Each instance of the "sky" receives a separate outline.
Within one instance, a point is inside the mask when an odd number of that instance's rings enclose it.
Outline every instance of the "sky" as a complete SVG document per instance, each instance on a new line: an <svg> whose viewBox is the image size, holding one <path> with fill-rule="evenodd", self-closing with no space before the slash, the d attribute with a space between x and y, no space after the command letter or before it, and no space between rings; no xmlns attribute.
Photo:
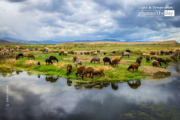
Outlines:
<svg viewBox="0 0 180 120"><path fill-rule="evenodd" d="M0 0L0 38L7 37L26 40L57 40L62 41L85 40L94 40L111 39L115 39L121 41L152 41L171 40L175 40L180 43L180 7L179 9L180 1L178 0ZM173 8L171 9L175 11L175 16L168 17L166 16L138 16L140 10L144 7L163 7L168 6ZM144 8L143 12L146 10Z"/></svg>

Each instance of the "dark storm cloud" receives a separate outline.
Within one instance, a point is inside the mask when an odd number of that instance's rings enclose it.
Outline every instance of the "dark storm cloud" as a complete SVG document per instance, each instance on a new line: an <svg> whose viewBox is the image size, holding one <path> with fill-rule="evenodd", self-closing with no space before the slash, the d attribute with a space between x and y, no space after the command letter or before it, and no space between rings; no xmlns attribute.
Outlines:
<svg viewBox="0 0 180 120"><path fill-rule="evenodd" d="M97 39L104 39L108 38L121 39L128 40L126 39L139 39L139 40L155 36L169 36L170 34L164 32L165 29L179 28L180 26L179 18L180 14L180 9L179 7L180 1L176 0L171 1L169 0L149 0L145 1L143 0L131 1L121 0L117 1L101 0L89 0L85 1L81 0L76 1L70 0L69 1L63 0L50 0L42 1L20 0L6 0L11 7L17 7L17 11L20 16L20 20L17 19L18 18L16 15L16 21L20 21L24 22L25 19L25 25L22 26L22 28L27 30L22 30L14 25L12 29L12 21L11 24L6 26L10 28L14 33L18 28L20 32L29 31L29 26L33 27L36 30L31 30L36 33L30 32L22 35L32 36L37 35L33 38L47 39L56 38L60 39L63 38L67 40L84 39L90 38ZM169 5L174 8L175 12L175 17L138 17L138 7L149 6L164 7L168 2L173 4ZM3 34L8 31L2 30L2 34L0 36L6 37L9 34ZM25 16L24 15L32 18L28 19L23 18L21 18ZM147 29L146 33L140 29ZM138 34L133 38L127 36L134 36L134 34ZM159 32L154 35L153 31ZM7 24L1 21L2 25ZM12 36L18 34L15 32L15 34L11 34ZM13 4L12 2L16 2L18 4ZM12 16L9 12L6 14ZM3 16L4 19L9 17ZM1 16L5 14L2 12ZM42 35L41 33L47 33ZM95 36L100 36L98 38Z"/></svg>
<svg viewBox="0 0 180 120"><path fill-rule="evenodd" d="M73 13L73 11L71 9L71 4L66 1L62 0L55 0L45 3L46 2L41 2L38 4L32 4L27 2L26 4L28 5L24 7L21 9L21 12L29 12L33 10L38 10L49 13L55 13L53 12L61 13L67 15L72 15Z"/></svg>
<svg viewBox="0 0 180 120"><path fill-rule="evenodd" d="M97 3L101 6L102 6L109 10L113 12L119 10L126 15L124 16L112 16L113 19L118 23L119 27L126 28L132 28L136 27L152 29L153 30L158 31L165 28L169 28L171 26L178 27L180 26L180 22L177 20L175 20L175 17L156 17L158 16L152 17L138 17L137 14L138 7L146 6L150 6L163 7L167 4L168 1L160 1L157 3L141 3L134 5L129 4L127 5L122 1L119 3L113 2L115 3L111 3L107 0L93 0ZM174 1L172 5L170 5L174 8L175 12L175 14L177 17L180 13L180 8L178 7L180 3L180 1ZM164 26L160 26L157 24L162 24L162 23L166 25Z"/></svg>

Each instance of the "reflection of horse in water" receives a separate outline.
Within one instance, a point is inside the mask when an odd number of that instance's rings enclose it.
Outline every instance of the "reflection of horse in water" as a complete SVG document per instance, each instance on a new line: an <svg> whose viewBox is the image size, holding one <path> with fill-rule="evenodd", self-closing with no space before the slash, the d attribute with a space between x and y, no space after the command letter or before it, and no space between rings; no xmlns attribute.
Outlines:
<svg viewBox="0 0 180 120"><path fill-rule="evenodd" d="M132 89L136 89L141 85L141 81L139 80L132 80L134 81L129 81L127 82L128 84Z"/></svg>
<svg viewBox="0 0 180 120"><path fill-rule="evenodd" d="M111 88L114 90L118 90L118 83L111 83Z"/></svg>
<svg viewBox="0 0 180 120"><path fill-rule="evenodd" d="M67 78L67 79L67 85L70 86L72 85L72 81L68 79L70 78Z"/></svg>
<svg viewBox="0 0 180 120"><path fill-rule="evenodd" d="M46 76L46 81L50 81L52 83L56 82L58 79L58 77L51 77L53 76L49 77Z"/></svg>
<svg viewBox="0 0 180 120"><path fill-rule="evenodd" d="M40 76L42 75L38 74L38 78L40 78Z"/></svg>
<svg viewBox="0 0 180 120"><path fill-rule="evenodd" d="M26 73L30 76L33 75L33 72L29 71Z"/></svg>
<svg viewBox="0 0 180 120"><path fill-rule="evenodd" d="M102 83L96 83L94 87L95 89L102 90L104 88L104 84Z"/></svg>
<svg viewBox="0 0 180 120"><path fill-rule="evenodd" d="M75 89L78 90L83 90L87 89L90 90L94 88L100 90L102 90L104 88L104 84L102 83L97 83L91 82L87 83L77 82L75 86L74 84Z"/></svg>
<svg viewBox="0 0 180 120"><path fill-rule="evenodd" d="M21 72L23 71L16 70L16 74L19 75L20 71Z"/></svg>
<svg viewBox="0 0 180 120"><path fill-rule="evenodd" d="M108 87L110 84L111 83L104 83L104 87Z"/></svg>
<svg viewBox="0 0 180 120"><path fill-rule="evenodd" d="M77 90L79 90L83 88L83 87L79 81L75 86L74 84L74 88Z"/></svg>

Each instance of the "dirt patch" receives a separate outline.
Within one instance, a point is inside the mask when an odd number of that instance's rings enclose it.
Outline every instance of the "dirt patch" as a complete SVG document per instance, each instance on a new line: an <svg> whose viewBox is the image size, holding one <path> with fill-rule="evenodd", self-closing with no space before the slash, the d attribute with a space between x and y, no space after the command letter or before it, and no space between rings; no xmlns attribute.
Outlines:
<svg viewBox="0 0 180 120"><path fill-rule="evenodd" d="M120 65L126 64L130 64L129 63L128 61L130 60L121 60L120 63Z"/></svg>
<svg viewBox="0 0 180 120"><path fill-rule="evenodd" d="M30 65L27 67L33 68L37 63L37 61L29 60L28 60L24 62L23 65L28 65L26 64ZM41 64L43 64L42 62Z"/></svg>
<svg viewBox="0 0 180 120"><path fill-rule="evenodd" d="M53 63L53 64L55 67L60 68L60 67L64 66L66 66L62 69L65 70L67 65L65 64L67 63Z"/></svg>
<svg viewBox="0 0 180 120"><path fill-rule="evenodd" d="M15 59L10 59L12 60L6 60L5 64L11 65L19 61Z"/></svg>
<svg viewBox="0 0 180 120"><path fill-rule="evenodd" d="M145 75L154 77L155 78L161 78L166 77L171 75L171 72L169 70L162 68L155 67L149 66L143 66L139 67L139 71L140 70L145 72Z"/></svg>
<svg viewBox="0 0 180 120"><path fill-rule="evenodd" d="M30 60L26 60L23 64L23 65L30 64L37 64L37 61Z"/></svg>
<svg viewBox="0 0 180 120"><path fill-rule="evenodd" d="M63 60L67 60L72 61L73 60L72 56L71 58L63 58Z"/></svg>

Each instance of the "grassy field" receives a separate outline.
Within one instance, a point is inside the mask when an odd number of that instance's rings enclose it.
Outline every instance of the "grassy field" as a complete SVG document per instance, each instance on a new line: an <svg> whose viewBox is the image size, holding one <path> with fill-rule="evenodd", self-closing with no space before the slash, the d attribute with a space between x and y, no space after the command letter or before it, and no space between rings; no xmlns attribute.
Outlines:
<svg viewBox="0 0 180 120"><path fill-rule="evenodd" d="M38 48L44 47L48 47L50 51L51 50L56 50L61 51L59 50L63 49L67 51L76 51L80 53L82 51L100 50L102 52L98 53L98 56L101 60L100 64L98 63L90 63L90 59L91 60L93 56L89 55L84 55L76 54L77 58L84 61L86 65L86 67L90 66L94 68L103 67L105 70L105 77L95 78L93 79L101 81L108 80L108 81L123 80L128 80L145 78L146 77L142 71L136 72L134 73L127 71L128 66L132 63L134 63L139 56L144 52L158 51L163 50L175 50L180 48L180 46L178 45L127 45L105 44L100 44L94 45L84 44L66 45L62 44L64 45L58 45L57 44L55 49L54 47L55 45L22 45L22 47L31 48L39 47ZM30 53L35 55L35 59L30 60L29 61L27 57L21 58L19 60L15 60L15 58L8 58L1 61L0 64L3 65L15 67L22 68L29 70L37 71L42 72L46 74L54 74L62 76L66 76L67 70L66 72L66 68L68 64L72 64L74 66L73 67L72 71L68 77L78 79L82 79L80 77L76 78L75 74L76 70L76 69L73 62L72 57L75 54L68 54L68 56L59 56L59 53L43 53L39 51L31 51L27 52L18 52L21 53L26 54ZM117 56L121 56L121 52L126 50L127 49L132 50L130 58L124 57L123 57L118 66L119 67L113 67L109 65L104 65L103 60L102 60L105 56L111 58L111 60L115 58ZM59 62L54 62L53 65L46 65L45 63L45 59L49 58L49 56L55 56L58 58ZM152 66L152 59L150 62L146 62L145 58L144 57L141 66ZM41 62L41 67L38 67L37 64L38 61ZM165 58L169 56L167 55L160 56L165 59ZM113 54L110 52L115 51L118 53ZM12 45L9 47L14 47L18 45ZM107 52L106 56L105 54L104 56L103 52ZM89 78L85 78L85 80L90 80ZM163 67L168 67L164 65L163 65Z"/></svg>

